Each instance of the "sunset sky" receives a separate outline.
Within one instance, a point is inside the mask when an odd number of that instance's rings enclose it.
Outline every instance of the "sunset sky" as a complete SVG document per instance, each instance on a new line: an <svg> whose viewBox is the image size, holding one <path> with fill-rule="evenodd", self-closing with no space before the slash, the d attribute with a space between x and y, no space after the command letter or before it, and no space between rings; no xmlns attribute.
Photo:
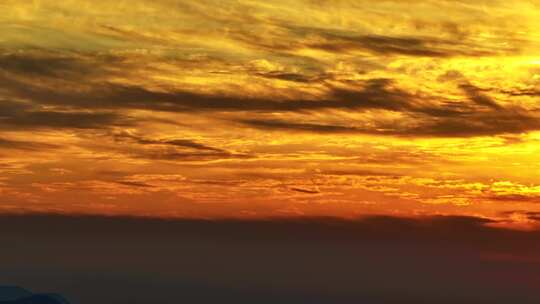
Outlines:
<svg viewBox="0 0 540 304"><path fill-rule="evenodd" d="M106 0L82 1L2 0L0 8L0 213L46 213L156 216L186 218L242 218L308 216L332 216L352 218L368 215L412 216L461 215L488 218L502 224L533 225L540 217L540 0L462 0L274 0L270 1Z"/></svg>

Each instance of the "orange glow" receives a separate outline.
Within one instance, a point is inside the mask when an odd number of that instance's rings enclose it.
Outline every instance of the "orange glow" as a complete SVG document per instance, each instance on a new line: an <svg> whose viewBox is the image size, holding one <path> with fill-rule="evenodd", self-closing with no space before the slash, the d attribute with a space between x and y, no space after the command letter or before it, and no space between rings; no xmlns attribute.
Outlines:
<svg viewBox="0 0 540 304"><path fill-rule="evenodd" d="M540 17L540 5L533 1L347 1L182 1L157 0L83 1L31 1L5 0L0 3L0 132L0 213L34 212L116 214L203 218L295 216L335 216L348 218L374 214L405 216L445 214L479 216L519 225L535 225L540 213L540 126L538 102L540 94Z"/></svg>

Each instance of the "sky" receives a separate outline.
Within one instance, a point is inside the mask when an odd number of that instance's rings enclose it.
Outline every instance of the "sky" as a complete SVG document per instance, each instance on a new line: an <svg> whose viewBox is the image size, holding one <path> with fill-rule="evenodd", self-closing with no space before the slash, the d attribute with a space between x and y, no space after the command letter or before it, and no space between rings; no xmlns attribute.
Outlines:
<svg viewBox="0 0 540 304"><path fill-rule="evenodd" d="M538 104L540 96L540 1L384 0L314 0L232 1L144 0L90 1L2 0L0 8L0 214L37 213L120 215L205 219L322 216L350 218L373 215L409 217L442 215L480 217L501 225L532 226L540 219L540 114Z"/></svg>

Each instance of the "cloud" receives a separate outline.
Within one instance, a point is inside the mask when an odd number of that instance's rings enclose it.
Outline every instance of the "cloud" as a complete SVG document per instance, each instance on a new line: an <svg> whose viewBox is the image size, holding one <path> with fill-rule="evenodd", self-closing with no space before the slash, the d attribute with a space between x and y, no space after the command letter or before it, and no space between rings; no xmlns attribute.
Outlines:
<svg viewBox="0 0 540 304"><path fill-rule="evenodd" d="M28 141L12 140L10 139L0 138L0 149L11 149L31 151L43 151L43 150L59 148L59 146L54 144L48 143Z"/></svg>
<svg viewBox="0 0 540 304"><path fill-rule="evenodd" d="M357 82L354 88L350 85L327 86L326 93L319 95L308 95L304 98L275 98L241 94L236 95L224 93L205 93L181 89L147 88L140 85L114 83L107 81L93 82L88 86L76 90L67 88L60 90L54 87L24 82L15 77L3 74L4 88L13 99L30 101L32 104L12 103L1 124L20 127L97 128L105 126L126 124L128 119L110 111L135 110L192 113L235 112L270 113L282 112L306 114L333 110L362 112L375 110L402 113L409 122L404 125L375 120L358 124L345 123L341 125L315 121L290 121L255 117L239 122L257 128L322 133L352 133L382 135L432 137L467 137L506 134L517 134L540 129L537 117L518 106L503 107L479 88L466 80L462 74L456 72L452 79L461 81L458 86L465 94L466 102L456 102L443 97L431 96L398 88L393 79L377 78ZM33 55L26 58L22 55L17 55L18 64L13 64L9 69L24 71L32 68L38 75L55 75L65 70L76 71L79 65L75 59L59 60L57 64L41 66ZM292 74L285 72L265 72L268 77L275 77L303 82L308 81L299 74ZM176 141L168 144L190 146L189 142ZM52 107L66 110L44 110L39 107ZM407 40L398 40L400 44L412 43ZM9 103L2 108L9 107Z"/></svg>
<svg viewBox="0 0 540 304"><path fill-rule="evenodd" d="M518 134L533 131L540 129L540 120L536 117L525 113L525 111L515 111L511 110L498 113L489 112L487 113L480 112L458 118L451 118L428 121L420 126L396 132L399 135L416 136L461 137L490 136L502 134Z"/></svg>
<svg viewBox="0 0 540 304"><path fill-rule="evenodd" d="M318 194L321 192L318 190L313 190L301 188L293 187L289 189L291 190L299 193L310 194Z"/></svg>
<svg viewBox="0 0 540 304"><path fill-rule="evenodd" d="M527 220L540 223L540 212L531 211L517 210L511 210L513 211L509 211L501 212L501 215L505 217L512 217L516 216L521 217L525 217Z"/></svg>
<svg viewBox="0 0 540 304"><path fill-rule="evenodd" d="M429 116L421 117L411 121L410 125L395 125L384 122L373 121L374 125L370 127L362 126L333 125L327 124L305 123L271 119L240 119L238 122L252 127L264 130L276 130L325 134L361 134L406 137L465 137L488 136L503 134L518 134L540 129L540 119L520 112L509 111L500 113L477 113L455 117L437 117L433 118Z"/></svg>
<svg viewBox="0 0 540 304"><path fill-rule="evenodd" d="M152 188L155 187L146 183L130 181L115 181L119 184L125 186L133 187L148 188Z"/></svg>
<svg viewBox="0 0 540 304"><path fill-rule="evenodd" d="M1 125L24 128L38 128L42 127L49 128L76 128L80 129L101 128L106 128L115 125L128 125L127 121L117 114L104 112L70 112L48 111L29 111L24 113L19 113L15 116L7 117L0 122Z"/></svg>
<svg viewBox="0 0 540 304"><path fill-rule="evenodd" d="M34 104L68 108L75 112L44 111L40 112L29 112L14 118L12 124L40 124L61 127L70 126L80 128L119 123L120 117L113 113L97 112L91 113L82 111L128 110L133 109L188 113L205 112L306 113L332 110L351 111L361 111L378 110L402 113L410 119L409 125L394 125L374 120L367 126L336 125L314 122L293 122L253 118L240 122L261 129L287 129L307 132L328 133L357 133L406 136L464 137L522 133L538 129L539 125L536 117L517 106L503 107L477 87L468 82L460 83L459 87L465 94L468 102L449 101L444 98L409 92L396 87L394 80L381 78L362 81L357 84L357 88L329 86L326 94L319 96L308 96L304 99L292 98L271 98L251 96L204 93L182 90L153 90L140 86L105 82L92 84L89 88L81 90L58 90L46 87L28 86L13 78L9 78L5 88L17 99L31 100Z"/></svg>
<svg viewBox="0 0 540 304"><path fill-rule="evenodd" d="M369 131L353 127L342 126L334 125L318 124L308 123L298 123L285 121L275 120L249 119L241 119L237 122L256 128L266 130L284 130L288 131L309 132L324 134L352 133L369 133Z"/></svg>
<svg viewBox="0 0 540 304"><path fill-rule="evenodd" d="M131 148L124 151L134 157L158 160L168 160L173 161L177 160L190 161L203 161L225 159L234 159L251 158L255 156L249 154L232 152L209 146L187 139L163 139L159 140L146 138L134 133L126 132L112 133L113 139L118 142L132 142L143 147L141 148Z"/></svg>
<svg viewBox="0 0 540 304"><path fill-rule="evenodd" d="M159 140L147 139L138 135L132 133L126 132L122 132L113 134L114 139L120 141L127 139L131 140L139 144L144 145L161 145L178 147L183 148L188 148L198 150L218 152L225 152L224 150L204 145L191 140L185 139L169 139Z"/></svg>
<svg viewBox="0 0 540 304"><path fill-rule="evenodd" d="M472 101L479 105L484 106L491 108L495 110L501 110L504 108L503 107L496 103L493 99L486 95L477 87L469 83L464 83L466 84L461 84L460 87L467 95L470 99Z"/></svg>
<svg viewBox="0 0 540 304"><path fill-rule="evenodd" d="M113 112L97 111L62 111L43 108L29 103L17 102L2 100L0 104L0 128L9 129L57 128L72 128L77 129L106 128L116 125L120 126L122 125L126 126L133 122L129 118Z"/></svg>
<svg viewBox="0 0 540 304"><path fill-rule="evenodd" d="M77 75L81 75L92 72L92 68L79 57L72 55L67 55L47 53L31 52L12 53L0 54L0 70L26 77L54 77L56 78Z"/></svg>
<svg viewBox="0 0 540 304"><path fill-rule="evenodd" d="M381 55L401 55L417 57L441 57L464 56L476 57L497 55L491 50L484 50L471 48L472 45L457 41L445 40L428 37L398 37L379 35L351 35L347 33L314 32L315 33L323 37L323 41L306 43L308 47L319 49L334 53L339 53L362 50Z"/></svg>
<svg viewBox="0 0 540 304"><path fill-rule="evenodd" d="M347 175L354 176L365 176L382 177L386 177L399 178L400 176L399 174L395 174L391 173L375 171L360 169L340 169L342 170L334 169L331 169L327 170L323 170L319 173L326 175L349 176ZM406 160L400 160L400 162Z"/></svg>
<svg viewBox="0 0 540 304"><path fill-rule="evenodd" d="M275 21L271 23L272 27L266 37L255 36L252 32L242 31L236 31L230 36L235 40L257 49L273 53L286 54L291 57L305 49L321 50L330 53L343 56L361 52L366 52L380 56L401 56L439 58L464 57L482 57L497 56L505 54L515 54L519 52L519 46L524 42L516 39L512 47L499 45L495 47L479 43L462 32L456 36L456 26L450 26L452 37L443 38L430 35L416 35L408 33L394 34L383 34L367 33L361 31L331 27L303 26ZM448 30L448 23L441 26Z"/></svg>
<svg viewBox="0 0 540 304"><path fill-rule="evenodd" d="M540 196L536 195L516 194L499 194L501 195L486 196L487 199L494 201L508 202L535 203L540 203Z"/></svg>
<svg viewBox="0 0 540 304"><path fill-rule="evenodd" d="M532 89L511 89L509 90L500 90L504 93L509 95L513 97L536 97L540 96L540 90Z"/></svg>
<svg viewBox="0 0 540 304"><path fill-rule="evenodd" d="M457 114L456 110L448 107L431 104L415 104L420 101L415 95L399 89L390 87L394 83L388 79L371 79L359 84L360 88L356 89L342 88L331 88L326 96L307 99L284 99L262 98L247 96L237 96L221 94L205 94L181 90L171 91L154 91L139 86L104 83L95 86L89 91L83 91L56 90L45 88L28 86L12 79L6 87L18 98L27 99L39 104L69 107L76 109L135 109L180 112L207 112L217 111L236 112L243 111L266 112L297 112L335 109L348 110L358 110L379 109L395 111L406 111L444 115Z"/></svg>
<svg viewBox="0 0 540 304"><path fill-rule="evenodd" d="M535 174L514 174L520 167L534 162L540 113L537 107L538 42L536 20L539 6L523 0L517 2L448 0L434 1L363 0L233 1L142 0L122 1L96 1L80 6L80 0L58 1L32 1L0 0L0 24L4 24L0 45L0 155L4 164L0 170L5 208L66 209L110 212L206 214L275 214L276 210L295 210L310 214L336 214L347 216L355 212L464 212L488 214L521 202L523 208L536 206L538 196L515 190L499 193L466 188L491 177L532 185ZM102 171L140 173L182 172L190 182L183 191L168 191L164 203L153 204L166 195L148 183L98 173ZM87 180L108 191L84 197L71 195L80 192L75 186L48 193L31 184L80 183ZM424 176L436 180L461 180L444 187L415 183ZM176 199L218 204L186 210ZM377 171L407 173L415 176L378 175ZM319 195L298 195L303 190L312 191L316 184ZM66 168L70 174L56 174L49 168ZM297 209L275 206L303 202ZM309 183L313 175L328 185ZM374 172L350 169L372 167Z"/></svg>
<svg viewBox="0 0 540 304"><path fill-rule="evenodd" d="M374 79L367 82L361 90L335 89L331 92L333 102L313 102L313 108L319 106L321 110L326 106L333 109L354 110L374 110L389 111L404 114L404 120L409 122L400 124L375 119L345 123L339 125L310 122L280 120L268 118L242 119L237 121L258 129L275 130L286 130L300 132L310 132L323 134L336 133L349 133L411 137L463 137L490 136L504 134L520 134L540 129L540 118L526 109L515 105L509 106L502 106L475 86L469 83L461 83L458 87L466 94L467 102L444 101L437 97L430 98L398 89L392 88L393 81L386 79ZM457 78L462 81L462 75L458 74Z"/></svg>
<svg viewBox="0 0 540 304"><path fill-rule="evenodd" d="M150 90L140 86L105 83L96 85L89 91L84 90L80 91L58 90L47 88L28 86L16 80L12 79L6 83L6 89L19 98L30 100L38 104L52 105L84 109L137 109L178 112L217 111L283 111L303 111L327 109L393 109L397 110L408 106L407 99L411 95L399 90L389 90L388 85L392 82L385 79L375 79L367 81L360 90L334 89L330 91L328 98L318 99L276 99L241 96L204 94L181 90L169 91L160 91Z"/></svg>
<svg viewBox="0 0 540 304"><path fill-rule="evenodd" d="M271 71L269 72L255 72L254 75L271 79L275 79L303 83L313 83L321 80L325 78L319 77L315 77L298 73L287 72L277 71Z"/></svg>
<svg viewBox="0 0 540 304"><path fill-rule="evenodd" d="M226 159L246 159L254 157L247 154L223 152L186 152L170 150L148 150L146 151L136 151L129 154L131 157L155 160L178 161L208 161Z"/></svg>

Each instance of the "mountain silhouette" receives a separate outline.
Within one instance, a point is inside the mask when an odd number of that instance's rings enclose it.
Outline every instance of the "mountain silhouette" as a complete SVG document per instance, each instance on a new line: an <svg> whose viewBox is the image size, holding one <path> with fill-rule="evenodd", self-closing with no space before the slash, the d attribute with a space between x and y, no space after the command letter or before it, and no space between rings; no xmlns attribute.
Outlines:
<svg viewBox="0 0 540 304"><path fill-rule="evenodd" d="M60 295L56 294L35 294L23 288L15 286L0 286L0 304L70 304L67 300Z"/></svg>

